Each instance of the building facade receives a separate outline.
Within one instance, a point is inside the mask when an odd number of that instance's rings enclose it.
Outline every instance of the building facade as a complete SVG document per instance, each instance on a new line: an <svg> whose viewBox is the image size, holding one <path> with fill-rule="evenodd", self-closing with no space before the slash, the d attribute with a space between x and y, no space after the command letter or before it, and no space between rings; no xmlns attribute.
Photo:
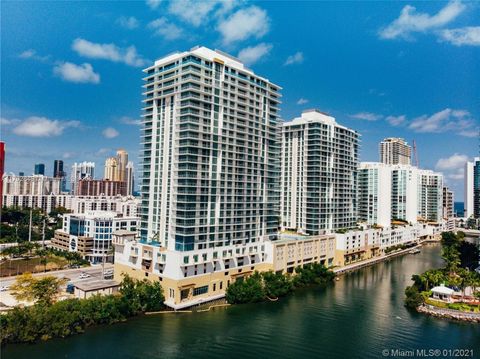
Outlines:
<svg viewBox="0 0 480 359"><path fill-rule="evenodd" d="M51 243L52 247L63 251L78 252L86 259L93 263L100 263L103 261L113 261L112 233L119 230L124 230L137 233L139 221L138 217L125 217L116 212L102 211L88 211L83 214L67 214L63 215L63 228L56 231Z"/></svg>
<svg viewBox="0 0 480 359"><path fill-rule="evenodd" d="M381 163L390 164L411 165L411 148L404 139L400 138L387 138L380 142L379 147L379 154Z"/></svg>
<svg viewBox="0 0 480 359"><path fill-rule="evenodd" d="M467 219L472 216L475 218L480 218L480 157L476 157L471 161L466 162L464 172L464 215Z"/></svg>
<svg viewBox="0 0 480 359"><path fill-rule="evenodd" d="M418 214L418 169L415 167L407 165L394 165L392 168L392 195L391 199L392 203L392 219L403 221L410 223L416 223Z"/></svg>
<svg viewBox="0 0 480 359"><path fill-rule="evenodd" d="M280 88L266 79L258 76L236 59L217 50L213 51L204 47L196 47L189 51L173 54L156 61L154 65L146 69L142 143L141 185L142 207L141 241L136 244L130 243L115 255L116 274L123 271L138 274L134 269L143 269L144 274L161 280L165 290L167 304L176 308L183 305L224 295L228 282L262 267L267 257L265 242L276 238L278 229L279 131Z"/></svg>
<svg viewBox="0 0 480 359"><path fill-rule="evenodd" d="M281 169L281 196L280 200L282 229L290 229L303 233L314 235L331 232L340 229L356 227L357 217L357 202L356 193L358 158L358 148L359 134L354 131L338 124L334 118L316 110L303 111L301 116L283 125L282 134Z"/></svg>
<svg viewBox="0 0 480 359"><path fill-rule="evenodd" d="M362 162L359 167L358 176L358 221L373 226L375 225L385 227L390 226L392 218L392 166L383 163L367 162Z"/></svg>
<svg viewBox="0 0 480 359"><path fill-rule="evenodd" d="M61 180L58 178L54 178L41 175L23 176L17 176L13 174L3 175L3 195L57 195L61 193Z"/></svg>
<svg viewBox="0 0 480 359"><path fill-rule="evenodd" d="M70 178L70 194L77 194L76 187L77 182L82 179L88 178L95 179L95 162L87 162L86 161L79 163L74 163L72 166L72 170Z"/></svg>
<svg viewBox="0 0 480 359"><path fill-rule="evenodd" d="M115 196L119 195L123 196L127 195L127 183L124 181L98 180L89 178L85 178L78 181L76 185L76 195L81 196Z"/></svg>
<svg viewBox="0 0 480 359"><path fill-rule="evenodd" d="M37 164L35 164L34 169L34 175L45 175L45 165L41 163Z"/></svg>
<svg viewBox="0 0 480 359"><path fill-rule="evenodd" d="M437 173L430 170L418 170L418 218L426 221L435 222L442 222L443 216L443 189L444 185L443 176L441 173Z"/></svg>

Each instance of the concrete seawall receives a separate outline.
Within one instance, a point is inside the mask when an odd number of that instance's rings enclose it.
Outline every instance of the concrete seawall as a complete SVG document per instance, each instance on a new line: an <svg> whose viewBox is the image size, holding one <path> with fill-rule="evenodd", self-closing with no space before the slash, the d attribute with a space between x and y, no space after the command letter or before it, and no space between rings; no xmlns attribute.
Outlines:
<svg viewBox="0 0 480 359"><path fill-rule="evenodd" d="M424 305L417 307L417 312L428 314L437 317L447 319L457 320L470 322L475 323L480 323L480 313L464 312L456 310L442 308L438 308L430 305Z"/></svg>

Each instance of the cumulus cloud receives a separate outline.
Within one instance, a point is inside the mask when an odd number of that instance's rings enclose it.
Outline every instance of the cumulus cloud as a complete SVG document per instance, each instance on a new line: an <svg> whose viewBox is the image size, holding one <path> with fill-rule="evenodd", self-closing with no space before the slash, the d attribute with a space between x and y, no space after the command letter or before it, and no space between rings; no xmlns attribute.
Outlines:
<svg viewBox="0 0 480 359"><path fill-rule="evenodd" d="M243 62L248 65L252 65L254 63L258 61L269 53L273 47L273 45L265 43L261 43L251 47L247 47L243 49L239 52L237 57Z"/></svg>
<svg viewBox="0 0 480 359"><path fill-rule="evenodd" d="M296 103L298 104L296 105L303 105L308 103L309 102L308 100L304 98L300 98Z"/></svg>
<svg viewBox="0 0 480 359"><path fill-rule="evenodd" d="M407 39L411 38L412 33L421 32L426 32L432 30L438 29L446 25L458 17L467 7L459 1L451 1L438 12L434 15L430 15L426 13L417 12L416 8L410 5L403 6L399 17L390 24L379 31L380 38L385 39L391 39L402 38Z"/></svg>
<svg viewBox="0 0 480 359"><path fill-rule="evenodd" d="M155 9L158 8L162 1L163 0L147 0L146 3L151 9Z"/></svg>
<svg viewBox="0 0 480 359"><path fill-rule="evenodd" d="M103 136L108 139L111 139L117 137L119 134L119 132L115 129L111 127L106 127L102 132Z"/></svg>
<svg viewBox="0 0 480 359"><path fill-rule="evenodd" d="M100 75L94 72L92 65L88 63L78 65L68 62L64 62L62 63L58 63L53 69L54 75L58 76L64 80L69 82L80 83L91 83L98 84L100 81Z"/></svg>
<svg viewBox="0 0 480 359"><path fill-rule="evenodd" d="M424 133L440 133L450 131L466 137L473 137L478 136L479 129L471 115L467 110L458 110L447 108L432 115L423 115L412 120L408 127L415 132Z"/></svg>
<svg viewBox="0 0 480 359"><path fill-rule="evenodd" d="M0 125L3 126L14 125L19 123L20 121L21 120L15 119L9 119L2 117L0 117Z"/></svg>
<svg viewBox="0 0 480 359"><path fill-rule="evenodd" d="M360 112L355 114L349 115L350 118L363 120L370 121L376 121L382 118L383 116L381 115L369 112Z"/></svg>
<svg viewBox="0 0 480 359"><path fill-rule="evenodd" d="M252 37L259 38L263 37L269 30L270 26L270 20L266 11L256 6L250 6L250 7L238 10L227 18L220 21L217 28L221 35L224 44L228 44L239 41L242 41Z"/></svg>
<svg viewBox="0 0 480 359"><path fill-rule="evenodd" d="M141 125L141 121L140 119L136 119L126 116L124 116L120 118L120 122L124 124L131 125Z"/></svg>
<svg viewBox="0 0 480 359"><path fill-rule="evenodd" d="M304 56L302 52L296 52L295 54L288 56L284 64L284 65L288 66L287 65L299 64L303 63L304 59Z"/></svg>
<svg viewBox="0 0 480 359"><path fill-rule="evenodd" d="M221 5L224 1L212 0L208 1L188 0L178 0L170 2L168 11L176 17L196 27L200 26L200 25L208 20L207 18L211 11L217 7L217 5Z"/></svg>
<svg viewBox="0 0 480 359"><path fill-rule="evenodd" d="M73 127L79 127L80 123L79 121L62 121L53 119L49 119L45 117L31 116L20 122L20 124L13 129L14 133L21 136L36 137L52 137L61 135L65 129Z"/></svg>
<svg viewBox="0 0 480 359"><path fill-rule="evenodd" d="M450 43L456 46L465 46L463 45L472 46L480 46L480 26L475 27L468 27L453 29L449 29L443 30L439 32L440 40Z"/></svg>
<svg viewBox="0 0 480 359"><path fill-rule="evenodd" d="M468 160L468 156L467 155L455 153L449 157L445 158L440 158L437 162L435 168L438 170L443 171L456 170L462 168Z"/></svg>
<svg viewBox="0 0 480 359"><path fill-rule="evenodd" d="M135 46L131 46L124 48L119 47L114 44L104 44L94 43L81 38L76 38L72 44L72 49L80 55L89 58L111 60L109 61L125 63L130 66L139 67L143 66L147 64L147 60L137 53Z"/></svg>
<svg viewBox="0 0 480 359"><path fill-rule="evenodd" d="M139 22L135 17L131 16L130 17L120 16L116 21L117 24L127 29L131 30L136 28L139 26Z"/></svg>
<svg viewBox="0 0 480 359"><path fill-rule="evenodd" d="M19 54L18 57L22 59L31 59L42 62L47 62L50 58L50 56L49 55L45 56L41 56L33 49L28 49Z"/></svg>
<svg viewBox="0 0 480 359"><path fill-rule="evenodd" d="M147 27L154 31L154 35L162 37L167 40L174 40L182 37L183 33L182 29L176 25L168 21L165 17L162 17L157 19L150 22Z"/></svg>
<svg viewBox="0 0 480 359"><path fill-rule="evenodd" d="M400 115L402 116L387 116L385 119L390 125L395 126L399 126L405 123L406 121L406 116L404 115Z"/></svg>

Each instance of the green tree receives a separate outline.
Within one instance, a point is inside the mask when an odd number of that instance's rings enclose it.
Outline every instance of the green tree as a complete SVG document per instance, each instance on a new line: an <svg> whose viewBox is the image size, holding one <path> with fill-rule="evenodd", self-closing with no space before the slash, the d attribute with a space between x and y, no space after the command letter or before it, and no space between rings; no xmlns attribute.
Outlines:
<svg viewBox="0 0 480 359"><path fill-rule="evenodd" d="M37 278L33 277L31 273L25 273L18 277L15 284L11 286L12 295L18 300L22 300L33 301L39 304L50 305L54 302L56 296L60 290L61 286L66 283L66 280L51 276Z"/></svg>

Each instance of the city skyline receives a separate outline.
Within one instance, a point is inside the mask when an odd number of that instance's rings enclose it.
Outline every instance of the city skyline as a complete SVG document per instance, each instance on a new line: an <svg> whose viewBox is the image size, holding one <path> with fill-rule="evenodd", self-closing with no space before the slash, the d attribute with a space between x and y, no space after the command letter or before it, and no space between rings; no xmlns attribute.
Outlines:
<svg viewBox="0 0 480 359"><path fill-rule="evenodd" d="M295 7L256 2L219 4L212 2L201 10L192 3L189 7L193 11L181 12L170 2L120 3L115 11L101 3L64 4L2 3L2 10L11 14L1 23L4 30L2 58L2 138L6 143L6 172L30 171L35 163L53 163L53 159L62 159L69 170L73 162L94 161L100 166L106 157L123 146L137 164L141 91L141 70L153 61L173 51L184 51L198 44L221 49L239 57L257 72L283 87L282 119L289 122L307 108L318 108L334 116L340 124L356 130L361 134L359 161L378 161L378 143L386 137L403 137L410 145L415 138L421 167L443 172L457 199L463 198L463 169L465 161L478 155L478 94L480 86L479 66L480 42L473 29L470 37L466 32L479 26L474 20L480 9L477 4L454 2L447 3L341 4L337 5L308 3ZM298 33L305 33L304 39L289 33L288 27L281 24L294 22ZM346 27L333 20L344 12L353 26ZM320 25L318 32L312 35L308 24L314 21ZM43 22L46 11L50 15L47 23ZM37 81L21 81L30 77Z"/></svg>

